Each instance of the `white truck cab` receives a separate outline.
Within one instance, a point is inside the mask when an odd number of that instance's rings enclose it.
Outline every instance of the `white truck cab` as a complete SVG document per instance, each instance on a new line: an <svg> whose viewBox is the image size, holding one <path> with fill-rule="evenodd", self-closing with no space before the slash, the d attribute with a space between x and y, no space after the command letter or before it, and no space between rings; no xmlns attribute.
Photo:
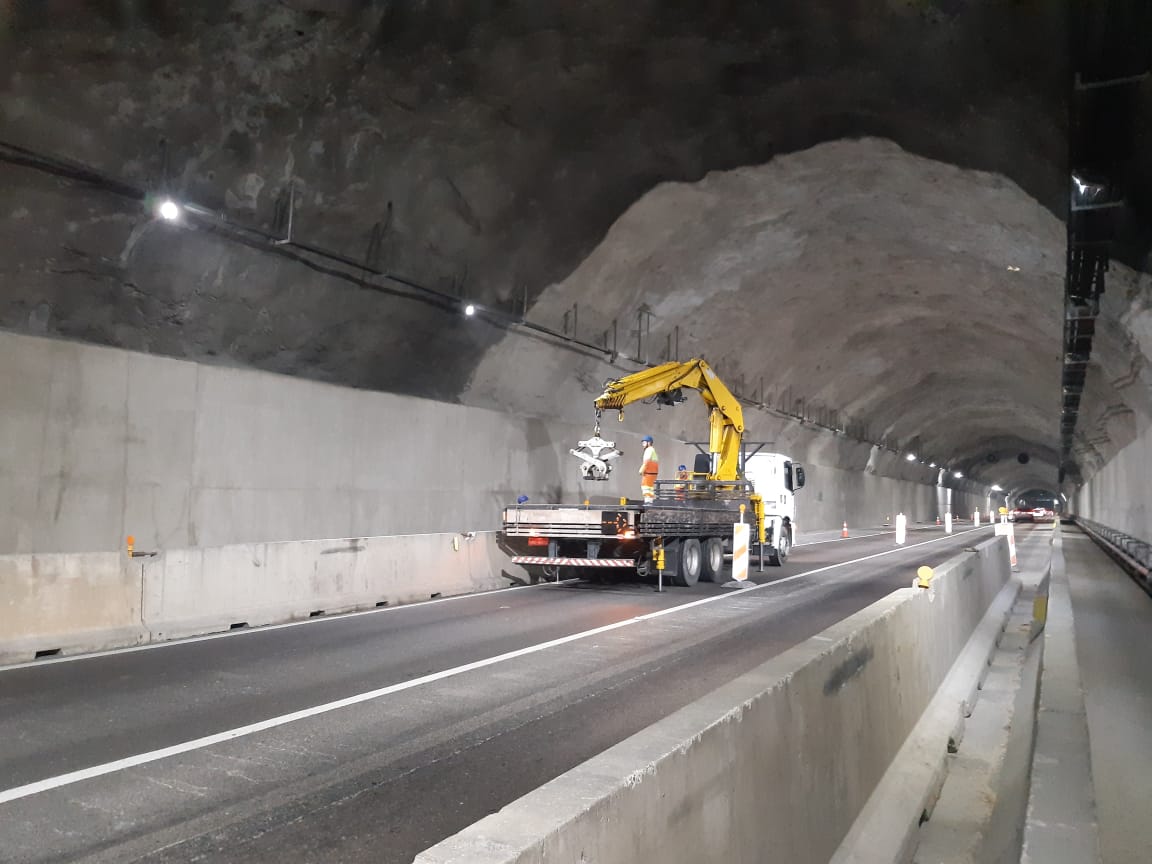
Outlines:
<svg viewBox="0 0 1152 864"><path fill-rule="evenodd" d="M785 557L796 539L795 515L795 494L805 483L804 469L784 454L758 452L745 459L744 469L745 475L763 500L765 509L765 530Z"/></svg>

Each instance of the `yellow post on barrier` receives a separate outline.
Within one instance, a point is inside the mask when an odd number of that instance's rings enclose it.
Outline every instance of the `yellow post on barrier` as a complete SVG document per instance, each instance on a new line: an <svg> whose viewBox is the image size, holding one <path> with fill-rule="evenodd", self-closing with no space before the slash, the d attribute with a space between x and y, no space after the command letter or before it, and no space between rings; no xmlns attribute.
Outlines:
<svg viewBox="0 0 1152 864"><path fill-rule="evenodd" d="M662 592L662 581L663 573L666 567L666 558L663 538L659 538L656 542L654 549L654 555L655 563L658 575L658 592Z"/></svg>

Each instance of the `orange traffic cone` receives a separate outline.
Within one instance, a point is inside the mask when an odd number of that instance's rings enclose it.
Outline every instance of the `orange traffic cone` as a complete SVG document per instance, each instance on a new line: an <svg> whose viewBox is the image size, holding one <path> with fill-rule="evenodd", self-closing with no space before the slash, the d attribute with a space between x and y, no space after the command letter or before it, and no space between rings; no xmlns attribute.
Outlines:
<svg viewBox="0 0 1152 864"><path fill-rule="evenodd" d="M848 527L846 521L843 524L841 537L845 539L849 537L848 531Z"/></svg>
<svg viewBox="0 0 1152 864"><path fill-rule="evenodd" d="M938 515L936 520L936 524L937 526L941 525L941 520L939 515Z"/></svg>

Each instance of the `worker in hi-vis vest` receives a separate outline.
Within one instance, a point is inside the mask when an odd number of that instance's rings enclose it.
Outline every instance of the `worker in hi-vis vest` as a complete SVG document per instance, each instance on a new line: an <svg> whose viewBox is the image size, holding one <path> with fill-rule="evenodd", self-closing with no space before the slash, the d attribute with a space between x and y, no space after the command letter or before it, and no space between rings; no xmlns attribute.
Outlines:
<svg viewBox="0 0 1152 864"><path fill-rule="evenodd" d="M643 450L642 461L639 471L641 478L641 489L644 503L651 503L655 497L655 484L659 471L659 457L654 447L652 437L646 435L641 440Z"/></svg>

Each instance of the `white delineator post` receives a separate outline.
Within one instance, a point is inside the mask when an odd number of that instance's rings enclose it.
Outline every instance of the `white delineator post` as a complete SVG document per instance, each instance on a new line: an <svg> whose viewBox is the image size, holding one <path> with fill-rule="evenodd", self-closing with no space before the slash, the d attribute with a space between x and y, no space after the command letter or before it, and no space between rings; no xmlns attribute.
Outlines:
<svg viewBox="0 0 1152 864"><path fill-rule="evenodd" d="M953 518L951 512L947 512L944 518L945 534L953 534Z"/></svg>
<svg viewBox="0 0 1152 864"><path fill-rule="evenodd" d="M744 523L738 523L733 525L733 545L732 576L733 580L741 582L746 581L748 577L750 537L750 526Z"/></svg>
<svg viewBox="0 0 1152 864"><path fill-rule="evenodd" d="M976 510L973 515L973 522L975 528L979 528L981 524L981 520L980 511Z"/></svg>
<svg viewBox="0 0 1152 864"><path fill-rule="evenodd" d="M1010 563L1013 568L1017 567L1017 558L1014 537L1014 526L1007 521L1006 516L1003 522L996 524L995 529L995 535L1007 535L1010 555Z"/></svg>
<svg viewBox="0 0 1152 864"><path fill-rule="evenodd" d="M906 516L901 513L896 516L896 535L895 539L897 545L903 545L906 540L907 523Z"/></svg>

